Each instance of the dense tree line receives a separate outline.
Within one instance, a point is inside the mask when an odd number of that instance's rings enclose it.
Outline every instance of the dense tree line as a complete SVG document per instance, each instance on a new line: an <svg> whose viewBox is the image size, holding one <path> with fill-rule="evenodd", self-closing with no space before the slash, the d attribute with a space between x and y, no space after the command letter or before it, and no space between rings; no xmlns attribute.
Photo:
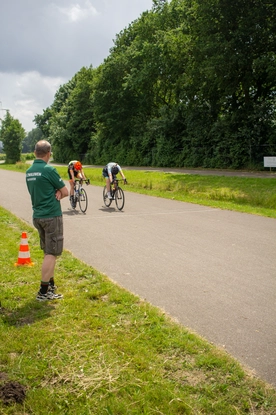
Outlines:
<svg viewBox="0 0 276 415"><path fill-rule="evenodd" d="M211 167L216 168L238 168L262 165L263 156L276 154L276 15L275 0L207 0L153 0L152 10L144 13L135 21L117 35L109 55L98 68L83 68L66 84L60 87L51 106L35 117L36 124L53 144L56 161L65 162L72 158L80 158L88 163L101 164L114 160L126 165Z"/></svg>

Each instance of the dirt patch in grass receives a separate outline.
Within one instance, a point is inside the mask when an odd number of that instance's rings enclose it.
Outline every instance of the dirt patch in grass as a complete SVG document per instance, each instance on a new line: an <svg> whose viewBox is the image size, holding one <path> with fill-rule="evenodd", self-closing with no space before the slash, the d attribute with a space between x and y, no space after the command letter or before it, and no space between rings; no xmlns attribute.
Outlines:
<svg viewBox="0 0 276 415"><path fill-rule="evenodd" d="M26 389L23 385L18 382L14 381L10 381L8 380L8 376L4 373L0 373L0 398L3 402L5 405L16 403L22 404L24 402L26 395Z"/></svg>

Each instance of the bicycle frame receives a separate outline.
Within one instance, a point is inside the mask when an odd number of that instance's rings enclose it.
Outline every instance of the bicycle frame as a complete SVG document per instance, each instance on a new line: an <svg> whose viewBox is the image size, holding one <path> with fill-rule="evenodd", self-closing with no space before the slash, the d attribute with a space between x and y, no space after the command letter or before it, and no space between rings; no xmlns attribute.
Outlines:
<svg viewBox="0 0 276 415"><path fill-rule="evenodd" d="M74 197L78 198L82 188L83 179L75 179L74 184Z"/></svg>
<svg viewBox="0 0 276 415"><path fill-rule="evenodd" d="M82 179L78 179L76 178L74 182L74 192L73 203L71 200L71 205L73 209L75 209L78 202L81 211L84 213L86 212L88 204L88 200L86 192L82 185L84 180ZM89 184L89 180L86 180L87 184Z"/></svg>
<svg viewBox="0 0 276 415"><path fill-rule="evenodd" d="M113 182L114 183L110 184L110 190L113 197L114 197L115 191L117 190L118 186L119 183L118 183L120 179L114 178Z"/></svg>

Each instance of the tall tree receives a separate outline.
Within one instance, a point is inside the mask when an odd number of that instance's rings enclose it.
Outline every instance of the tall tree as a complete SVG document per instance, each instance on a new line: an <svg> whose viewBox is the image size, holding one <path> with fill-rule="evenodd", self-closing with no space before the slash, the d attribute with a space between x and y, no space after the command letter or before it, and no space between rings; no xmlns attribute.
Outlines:
<svg viewBox="0 0 276 415"><path fill-rule="evenodd" d="M34 118L34 121L38 129L39 128L41 130L44 136L44 137L48 139L50 132L49 133L50 127L51 119L53 115L53 110L52 112L51 108L47 107L48 108L44 109L42 114L36 114Z"/></svg>
<svg viewBox="0 0 276 415"><path fill-rule="evenodd" d="M53 145L55 161L68 162L71 158L83 159L88 150L92 134L95 130L95 126L93 104L92 98L94 86L94 71L92 67L87 68L83 68L69 81L68 85L63 86L56 95L55 100L51 108L53 113L49 133L49 138Z"/></svg>
<svg viewBox="0 0 276 415"><path fill-rule="evenodd" d="M2 123L0 131L0 138L3 143L4 151L6 155L6 163L10 164L14 164L19 161L20 161L21 155L22 146L22 142L25 136L25 131L20 122L12 117L8 111L5 118Z"/></svg>
<svg viewBox="0 0 276 415"><path fill-rule="evenodd" d="M209 128L210 134L206 136L213 155L209 156L217 160L221 167L240 167L250 162L251 158L260 163L269 140L274 136L271 115L275 112L276 42L276 9L271 2L265 2L261 0L240 0L230 3L225 0L197 0L197 6L190 18L190 25L193 42L193 53L192 57L194 69L191 73L193 81L193 95L198 98L192 102L193 108L198 107L199 101L205 109L205 118L210 120Z"/></svg>
<svg viewBox="0 0 276 415"><path fill-rule="evenodd" d="M35 128L30 131L24 139L22 145L22 153L27 153L34 152L35 145L39 140L43 139L43 134L40 128Z"/></svg>

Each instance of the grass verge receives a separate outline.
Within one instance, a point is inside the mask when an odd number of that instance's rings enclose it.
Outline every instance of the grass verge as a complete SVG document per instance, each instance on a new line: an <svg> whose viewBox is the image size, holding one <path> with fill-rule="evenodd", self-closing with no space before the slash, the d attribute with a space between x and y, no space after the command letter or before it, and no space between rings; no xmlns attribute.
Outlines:
<svg viewBox="0 0 276 415"><path fill-rule="evenodd" d="M63 300L45 304L36 301L35 296L39 286L42 255L36 230L0 207L0 233L6 237L0 239L1 292L0 325L0 415L60 415L143 414L152 415L159 414L170 415L191 414L235 415L239 414L270 415L276 414L276 390L250 375L239 363L226 353L178 324L162 311L113 283L108 278L77 259L68 250L58 259L56 282L64 296ZM28 240L33 266L15 267L21 235L25 230L28 235ZM21 401L5 398L5 385L21 385L26 395Z"/></svg>
<svg viewBox="0 0 276 415"><path fill-rule="evenodd" d="M192 174L167 173L154 171L127 170L125 173L128 180L128 185L123 186L125 190L133 192L198 204L217 208L230 210L253 214L267 217L276 218L276 183L275 178L255 178L239 177L217 176L203 176ZM104 181L101 168L86 168L84 173L90 178L91 184L99 186L104 186ZM25 172L29 165L25 163L19 163L15 165L0 165L1 168L17 171ZM68 180L67 169L65 166L57 166L57 170L64 180Z"/></svg>

